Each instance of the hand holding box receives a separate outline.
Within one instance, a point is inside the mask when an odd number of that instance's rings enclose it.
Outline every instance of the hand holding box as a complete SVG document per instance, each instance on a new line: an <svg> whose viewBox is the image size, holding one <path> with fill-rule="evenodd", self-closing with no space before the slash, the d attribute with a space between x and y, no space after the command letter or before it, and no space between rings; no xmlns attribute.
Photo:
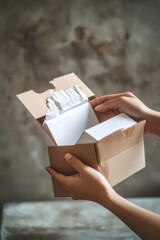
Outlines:
<svg viewBox="0 0 160 240"><path fill-rule="evenodd" d="M112 186L120 182L141 169L145 166L144 148L143 139L143 133L145 121L138 122L138 123L124 115L118 116L106 122L99 124L95 115L88 101L64 113L58 117L44 124L43 123L48 110L46 102L47 98L51 96L51 92L47 91L41 94L37 94L31 90L25 93L20 94L17 96L33 116L41 124L45 131L51 138L53 141L53 146L48 147L49 157L51 167L55 168L56 171L67 175L74 174L75 170L64 161L64 156L67 152L71 152L79 158L85 163L95 168L99 165L100 172L106 177ZM89 100L94 98L94 94L92 92L76 75L72 73L53 80L51 83L58 92L60 89L66 90L77 84L86 95ZM67 194L61 185L57 182L53 180L53 184L55 196L67 196ZM109 130L113 129L107 133L107 124L109 124ZM99 130L96 132L96 128ZM55 142L57 145L54 146Z"/></svg>

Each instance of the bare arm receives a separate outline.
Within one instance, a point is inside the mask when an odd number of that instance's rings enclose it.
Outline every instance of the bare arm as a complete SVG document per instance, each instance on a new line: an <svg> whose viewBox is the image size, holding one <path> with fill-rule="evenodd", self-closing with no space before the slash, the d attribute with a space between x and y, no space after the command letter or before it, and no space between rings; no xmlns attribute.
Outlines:
<svg viewBox="0 0 160 240"><path fill-rule="evenodd" d="M149 240L151 239L158 240L160 236L160 216L145 209L134 204L123 198L117 194L116 194L109 207L109 209L107 205L106 209L107 208L120 219L141 238L144 239Z"/></svg>
<svg viewBox="0 0 160 240"><path fill-rule="evenodd" d="M143 120L147 120L146 121L145 133L156 134L154 135L160 136L160 113L149 108L142 102L132 93L128 92L124 92L126 93L121 93L103 96L95 99L91 101L91 104L95 111L103 113L107 112L111 110L116 114L123 113L121 112L125 113L137 121Z"/></svg>
<svg viewBox="0 0 160 240"><path fill-rule="evenodd" d="M80 199L93 201L98 203L103 206L109 210L119 218L140 237L143 239L153 239L153 237L158 240L160 236L160 216L142 208L137 206L118 195L113 189L103 175L96 170L82 163L79 159L74 156L70 154L66 154L65 158L68 163L77 170L77 174L71 176L67 176L57 173L56 171L49 167L47 169L51 176L60 182L68 191L70 195L73 199Z"/></svg>

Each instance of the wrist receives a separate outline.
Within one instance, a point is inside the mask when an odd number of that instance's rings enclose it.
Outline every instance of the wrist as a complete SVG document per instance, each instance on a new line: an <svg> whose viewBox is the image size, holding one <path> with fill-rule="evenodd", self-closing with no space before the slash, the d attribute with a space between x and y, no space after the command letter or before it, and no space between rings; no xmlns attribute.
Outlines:
<svg viewBox="0 0 160 240"><path fill-rule="evenodd" d="M145 120L146 118L146 133L153 134L159 136L160 136L160 112L152 110L149 110L151 111L147 114Z"/></svg>
<svg viewBox="0 0 160 240"><path fill-rule="evenodd" d="M111 211L112 211L113 206L114 206L117 201L118 197L120 197L114 190L112 187L108 190L108 189L107 187L106 191L104 191L102 198L100 200L99 204Z"/></svg>

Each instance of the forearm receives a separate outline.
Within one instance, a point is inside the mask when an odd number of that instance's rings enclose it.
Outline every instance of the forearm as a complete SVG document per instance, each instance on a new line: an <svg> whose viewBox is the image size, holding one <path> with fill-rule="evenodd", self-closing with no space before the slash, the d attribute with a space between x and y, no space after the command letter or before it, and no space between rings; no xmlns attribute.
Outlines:
<svg viewBox="0 0 160 240"><path fill-rule="evenodd" d="M118 195L118 194L114 193L111 198L106 200L107 201L101 204L114 214L119 218L131 229L140 237L143 239L153 239L158 240L160 236L160 216L142 208L132 203Z"/></svg>
<svg viewBox="0 0 160 240"><path fill-rule="evenodd" d="M151 110L150 114L147 115L146 118L147 123L148 127L147 126L148 130L147 131L148 133L156 135L160 137L160 112L159 112L152 110Z"/></svg>
<svg viewBox="0 0 160 240"><path fill-rule="evenodd" d="M79 173L70 176L66 176L57 172L48 166L47 170L51 175L53 177L66 188L70 195L74 199L80 199L94 201L100 204L109 210L125 223L130 228L140 237L143 239L155 239L153 240L159 239L160 235L160 216L159 216L133 204L120 196L116 193L108 182L103 175L96 170L86 165L80 160L72 154L67 153L65 156L66 161Z"/></svg>

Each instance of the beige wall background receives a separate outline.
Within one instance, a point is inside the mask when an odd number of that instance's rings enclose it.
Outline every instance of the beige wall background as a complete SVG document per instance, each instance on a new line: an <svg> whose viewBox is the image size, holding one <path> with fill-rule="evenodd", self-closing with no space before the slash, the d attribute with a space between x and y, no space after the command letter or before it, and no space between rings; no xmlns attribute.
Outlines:
<svg viewBox="0 0 160 240"><path fill-rule="evenodd" d="M50 178L44 169L48 164L47 150L48 140L40 127L16 98L16 94L32 89L38 92L43 91L49 87L48 82L54 78L72 72L76 73L97 95L108 94L126 91L131 91L135 94L150 107L156 110L160 110L160 24L160 2L152 0L111 0L105 1L88 0L84 1L72 0L64 1L38 0L33 1L25 0L18 1L0 0L0 108L1 112L0 119L0 204L10 201L20 201L53 199L52 188ZM145 140L146 156L146 168L115 187L118 192L126 197L149 196L160 196L160 163L159 156L160 140L154 136L146 136Z"/></svg>

